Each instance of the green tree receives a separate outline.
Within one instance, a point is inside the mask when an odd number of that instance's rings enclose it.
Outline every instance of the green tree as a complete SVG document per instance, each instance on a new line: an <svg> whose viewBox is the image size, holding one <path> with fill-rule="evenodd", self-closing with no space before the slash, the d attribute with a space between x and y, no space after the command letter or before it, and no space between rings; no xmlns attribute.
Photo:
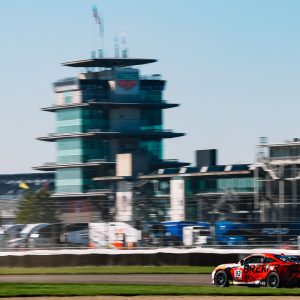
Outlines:
<svg viewBox="0 0 300 300"><path fill-rule="evenodd" d="M50 193L46 190L42 189L37 191L33 191L29 190L24 193L23 199L19 202L17 215L15 220L19 223L54 223L58 222L57 214L56 209L56 201L50 198Z"/></svg>

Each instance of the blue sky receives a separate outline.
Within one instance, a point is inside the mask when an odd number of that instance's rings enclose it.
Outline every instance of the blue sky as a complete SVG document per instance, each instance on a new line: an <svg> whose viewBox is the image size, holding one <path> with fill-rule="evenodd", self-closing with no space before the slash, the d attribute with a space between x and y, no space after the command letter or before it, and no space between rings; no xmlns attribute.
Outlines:
<svg viewBox="0 0 300 300"><path fill-rule="evenodd" d="M126 24L130 57L158 58L158 63L143 67L142 73L161 73L168 82L165 97L167 101L181 103L180 107L165 111L165 128L187 133L185 137L165 141L165 157L193 162L195 149L219 148L219 163L241 163L254 161L256 145L260 136L267 136L272 143L298 137L300 85L300 1L284 0L163 0L104 0L100 1L80 0L19 0L0 2L1 71L0 75L1 95L0 123L1 127L0 173L30 172L32 166L55 160L54 144L38 141L34 138L54 131L54 114L39 111L39 107L51 106L55 99L50 84L57 79L77 74L75 69L63 67L59 63L72 60L88 58L93 45L93 31L92 4L96 3L104 15L105 29L105 50L107 56L113 56L113 39L122 23Z"/></svg>

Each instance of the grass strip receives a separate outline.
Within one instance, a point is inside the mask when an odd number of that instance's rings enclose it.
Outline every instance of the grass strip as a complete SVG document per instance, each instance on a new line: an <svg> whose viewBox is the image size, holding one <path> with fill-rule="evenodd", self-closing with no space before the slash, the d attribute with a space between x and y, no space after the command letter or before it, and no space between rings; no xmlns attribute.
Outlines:
<svg viewBox="0 0 300 300"><path fill-rule="evenodd" d="M226 296L241 295L257 296L288 295L300 295L300 289L280 289L258 288L236 287L226 288L206 287L184 286L170 286L163 285L159 286L143 285L127 285L105 284L53 284L44 284L36 283L32 284L22 283L0 283L0 297L15 296L85 296L108 295L134 296L135 295L222 295Z"/></svg>
<svg viewBox="0 0 300 300"><path fill-rule="evenodd" d="M88 266L84 267L66 267L34 268L3 267L0 267L0 275L26 275L61 274L209 274L213 271L213 267L200 266Z"/></svg>

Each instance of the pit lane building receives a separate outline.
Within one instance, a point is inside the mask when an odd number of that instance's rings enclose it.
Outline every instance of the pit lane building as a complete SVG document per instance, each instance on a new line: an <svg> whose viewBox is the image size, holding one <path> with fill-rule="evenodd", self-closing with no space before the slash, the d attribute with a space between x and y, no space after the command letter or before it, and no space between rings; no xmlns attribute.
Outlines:
<svg viewBox="0 0 300 300"><path fill-rule="evenodd" d="M300 205L300 143L300 139L294 137L294 139L280 143L260 143L258 146L258 163L264 166L269 171L267 177L262 180L265 190L264 198L266 202L262 202L261 210L263 211L263 215L269 214L273 215L272 219L287 221L299 221Z"/></svg>
<svg viewBox="0 0 300 300"><path fill-rule="evenodd" d="M217 149L197 150L195 167L188 166L177 168L170 168L160 169L151 173L134 176L123 168L122 172L117 172L115 176L97 177L93 179L108 184L112 184L116 187L121 185L130 187L123 192L116 190L116 197L123 198L125 204L129 198L133 205L127 208L127 214L123 221L148 222L175 221L202 221L213 222L224 219L240 222L244 221L253 222L260 220L260 203L264 197L258 195L264 195L264 187L261 182L268 172L261 165L253 164L243 164L221 165L217 164ZM117 211L123 208L116 206Z"/></svg>

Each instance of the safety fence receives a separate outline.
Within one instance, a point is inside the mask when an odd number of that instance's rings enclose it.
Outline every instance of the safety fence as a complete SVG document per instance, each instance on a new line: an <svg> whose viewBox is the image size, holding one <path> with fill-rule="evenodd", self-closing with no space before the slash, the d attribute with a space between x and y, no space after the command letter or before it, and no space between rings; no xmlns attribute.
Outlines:
<svg viewBox="0 0 300 300"><path fill-rule="evenodd" d="M250 190L244 183L239 181L235 189L230 189L223 186L216 190L212 180L201 193L185 196L182 206L178 207L172 203L169 187L161 185L155 189L155 195L135 191L129 203L124 203L128 209L127 220L119 221L115 195L90 199L66 200L54 200L46 193L42 194L30 193L24 194L24 199L19 201L15 208L15 218L7 224L3 218L0 230L0 249L5 252L14 249L113 249L141 249L166 247L191 248L259 248L263 247L272 248L298 249L300 244L300 198L289 195L281 195L262 192L257 194ZM179 215L179 211L184 211L181 220L174 220L174 215Z"/></svg>

